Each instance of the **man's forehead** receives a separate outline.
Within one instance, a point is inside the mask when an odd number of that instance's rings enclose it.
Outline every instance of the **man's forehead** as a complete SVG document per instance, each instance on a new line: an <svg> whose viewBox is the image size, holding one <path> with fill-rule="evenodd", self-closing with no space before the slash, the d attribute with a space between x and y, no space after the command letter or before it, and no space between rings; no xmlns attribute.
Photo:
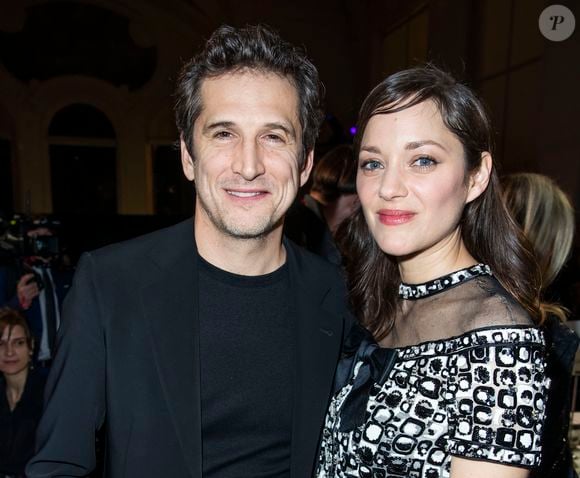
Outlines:
<svg viewBox="0 0 580 478"><path fill-rule="evenodd" d="M287 77L271 72L265 72L257 70L242 70L204 79L200 87L201 112L213 114L238 114L242 116L251 115L254 111L262 114L283 115L293 122L298 121L299 101L297 89ZM226 117L219 120L227 121Z"/></svg>

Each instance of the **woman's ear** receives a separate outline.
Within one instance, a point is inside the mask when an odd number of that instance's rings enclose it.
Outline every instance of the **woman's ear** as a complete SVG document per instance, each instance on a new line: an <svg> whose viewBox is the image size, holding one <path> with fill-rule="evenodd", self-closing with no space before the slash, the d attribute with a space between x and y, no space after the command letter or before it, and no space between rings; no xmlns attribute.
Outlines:
<svg viewBox="0 0 580 478"><path fill-rule="evenodd" d="M490 152L483 152L481 156L481 162L479 168L470 175L467 198L467 203L471 202L481 195L486 189L489 183L492 170L492 158Z"/></svg>

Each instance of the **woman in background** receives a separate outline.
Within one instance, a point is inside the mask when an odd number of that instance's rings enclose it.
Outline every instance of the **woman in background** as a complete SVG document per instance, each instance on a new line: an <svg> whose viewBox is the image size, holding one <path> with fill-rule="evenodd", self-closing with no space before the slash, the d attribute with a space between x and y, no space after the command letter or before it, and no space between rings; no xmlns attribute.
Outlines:
<svg viewBox="0 0 580 478"><path fill-rule="evenodd" d="M550 178L541 174L529 173L518 173L505 176L502 180L503 193L508 209L532 245L541 270L543 292L553 282L569 257L573 244L575 224L574 210L565 192ZM556 307L552 312L562 320L566 318L565 313L561 307Z"/></svg>
<svg viewBox="0 0 580 478"><path fill-rule="evenodd" d="M0 309L0 370L2 374L0 381L0 476L23 477L26 463L33 455L36 428L42 412L42 402L45 379L43 375L30 370L33 352L33 340L25 319L19 312L9 309Z"/></svg>
<svg viewBox="0 0 580 478"><path fill-rule="evenodd" d="M492 129L483 107L472 91L438 69L427 67L402 71L387 78L370 93L361 108L354 148L358 162L357 189L362 210L344 228L343 244L354 310L365 329L352 336L337 372L335 392L330 405L323 431L317 477L520 478L529 476L529 469L540 465L541 439L548 382L545 373L545 341L538 327L545 314L539 301L539 274L532 254L502 202L492 158Z"/></svg>
<svg viewBox="0 0 580 478"><path fill-rule="evenodd" d="M355 187L356 171L353 155L352 146L344 144L334 148L323 156L315 166L312 175L312 184L310 192L304 196L302 203L295 205L289 212L285 220L285 234L296 243L338 265L342 264L342 257L335 243L334 236L340 224L356 210L359 205Z"/></svg>
<svg viewBox="0 0 580 478"><path fill-rule="evenodd" d="M570 201L566 195L551 178L539 174L529 173L510 174L502 178L503 193L508 209L531 243L540 266L542 278L542 294L552 284L569 257L573 242L575 225L573 208ZM548 361L548 376L552 379L547 408L547 418L544 433L542 463L540 468L534 472L534 476L545 478L565 478L578 476L574 470L568 439L568 433L570 417L572 372L579 339L575 333L561 322L566 320L567 310L557 304L547 303L546 308L550 313L543 324L549 346Z"/></svg>

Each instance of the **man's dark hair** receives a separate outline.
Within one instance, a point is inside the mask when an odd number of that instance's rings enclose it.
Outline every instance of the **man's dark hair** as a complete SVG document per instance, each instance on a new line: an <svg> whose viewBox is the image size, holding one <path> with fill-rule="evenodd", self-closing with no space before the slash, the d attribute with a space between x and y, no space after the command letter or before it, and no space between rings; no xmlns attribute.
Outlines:
<svg viewBox="0 0 580 478"><path fill-rule="evenodd" d="M193 152L193 126L202 109L201 96L201 86L204 79L217 77L228 73L246 70L277 74L289 80L296 88L299 101L299 118L302 129L302 144L303 148L302 161L314 147L322 117L321 110L322 87L316 69L306 56L303 50L285 41L277 34L267 27L262 25L239 28L223 25L212 34L201 52L184 65L179 76L176 92L176 102L175 106L177 127L191 157L195 160Z"/></svg>

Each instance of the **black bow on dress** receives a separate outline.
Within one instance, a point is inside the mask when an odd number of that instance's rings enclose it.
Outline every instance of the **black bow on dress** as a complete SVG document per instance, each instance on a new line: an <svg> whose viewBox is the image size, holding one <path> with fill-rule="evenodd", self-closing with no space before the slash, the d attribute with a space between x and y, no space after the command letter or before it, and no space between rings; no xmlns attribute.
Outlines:
<svg viewBox="0 0 580 478"><path fill-rule="evenodd" d="M355 364L362 362L350 392L343 402L340 413L340 432L347 432L356 428L364 423L370 390L374 384L383 385L387 379L396 361L397 353L396 349L381 348L375 341L371 334L361 327L354 327L345 345L345 353L352 351L354 343L359 343L356 353L348 355L339 361L335 378L335 393L347 385L353 376Z"/></svg>

